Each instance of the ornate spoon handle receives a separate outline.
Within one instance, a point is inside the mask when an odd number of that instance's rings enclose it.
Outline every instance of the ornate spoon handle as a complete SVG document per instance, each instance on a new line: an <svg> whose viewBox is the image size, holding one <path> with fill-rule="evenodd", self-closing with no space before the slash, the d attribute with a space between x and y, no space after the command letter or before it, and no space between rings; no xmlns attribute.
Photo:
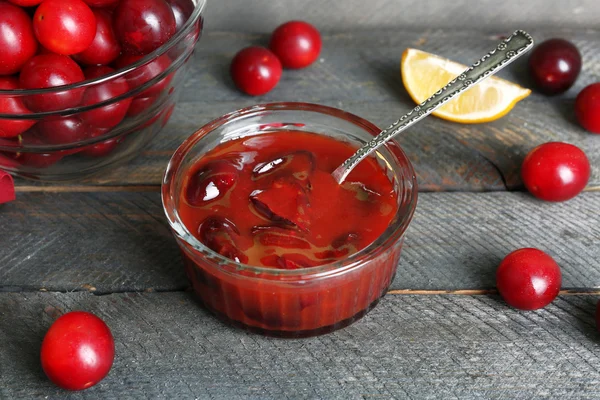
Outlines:
<svg viewBox="0 0 600 400"><path fill-rule="evenodd" d="M497 45L497 47L484 56L461 74L435 93L428 99L403 116L358 150L332 173L337 182L341 184L354 167L370 154L402 131L416 123L447 102L462 92L477 84L484 79L494 74L529 50L533 45L533 38L527 33L519 29L509 37Z"/></svg>

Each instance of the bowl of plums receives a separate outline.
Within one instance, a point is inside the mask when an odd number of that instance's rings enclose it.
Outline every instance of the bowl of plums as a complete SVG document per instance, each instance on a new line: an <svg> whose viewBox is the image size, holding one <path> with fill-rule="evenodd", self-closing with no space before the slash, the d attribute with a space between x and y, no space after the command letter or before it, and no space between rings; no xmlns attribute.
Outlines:
<svg viewBox="0 0 600 400"><path fill-rule="evenodd" d="M417 186L413 166L396 143L390 142L357 165L340 185L331 174L347 158L381 131L373 124L359 117L337 109L308 103L271 103L238 110L209 123L190 136L174 154L167 168L162 185L163 206L176 240L181 250L187 275L197 296L205 307L221 319L254 332L283 337L302 337L326 333L351 324L372 309L386 292L395 275L405 232L412 218L417 202Z"/></svg>
<svg viewBox="0 0 600 400"><path fill-rule="evenodd" d="M46 181L74 180L93 174L136 156L166 124L172 114L187 71L187 62L202 32L204 0L0 0L0 168L20 177Z"/></svg>

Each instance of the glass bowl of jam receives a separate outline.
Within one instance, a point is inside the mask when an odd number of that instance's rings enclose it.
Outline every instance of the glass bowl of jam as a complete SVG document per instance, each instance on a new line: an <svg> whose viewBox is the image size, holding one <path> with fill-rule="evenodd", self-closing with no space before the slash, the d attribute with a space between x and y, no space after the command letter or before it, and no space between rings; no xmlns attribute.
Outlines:
<svg viewBox="0 0 600 400"><path fill-rule="evenodd" d="M417 183L412 165L400 147L394 142L386 144L375 155L361 162L340 186L330 173L360 147L381 131L375 125L359 117L337 109L314 104L289 102L259 105L232 112L209 123L190 136L176 151L167 168L162 185L162 202L171 228L181 250L187 274L198 297L204 306L218 317L237 326L263 334L286 337L303 337L327 333L353 323L372 309L386 292L396 273L405 232L412 218L417 202Z"/></svg>

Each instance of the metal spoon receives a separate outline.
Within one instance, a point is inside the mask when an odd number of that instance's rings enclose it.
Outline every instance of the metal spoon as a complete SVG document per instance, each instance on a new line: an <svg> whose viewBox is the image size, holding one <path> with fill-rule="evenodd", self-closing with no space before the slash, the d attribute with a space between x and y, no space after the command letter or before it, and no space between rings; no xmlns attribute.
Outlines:
<svg viewBox="0 0 600 400"><path fill-rule="evenodd" d="M459 94L499 71L522 55L533 46L533 39L529 34L521 30L518 30L501 42L490 52L426 100L406 114L362 147L335 170L332 175L340 185L346 178L355 166L381 146L398 134L427 116L435 110Z"/></svg>

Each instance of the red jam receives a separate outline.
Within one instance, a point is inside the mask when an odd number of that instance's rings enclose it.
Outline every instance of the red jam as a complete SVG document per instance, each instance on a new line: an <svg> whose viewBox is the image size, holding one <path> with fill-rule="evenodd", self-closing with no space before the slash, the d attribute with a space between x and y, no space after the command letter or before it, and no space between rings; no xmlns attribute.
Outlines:
<svg viewBox="0 0 600 400"><path fill-rule="evenodd" d="M356 150L355 146L327 137L309 133L277 132L225 142L205 155L190 170L184 182L179 209L180 217L191 233L204 244L216 252L235 261L251 265L287 269L311 267L343 259L367 246L385 231L397 211L397 196L391 183L375 159L368 159L358 165L346 183L339 186L330 173Z"/></svg>
<svg viewBox="0 0 600 400"><path fill-rule="evenodd" d="M316 273L307 268L345 259L364 248L378 238L395 219L398 208L398 196L383 167L373 158L362 161L340 187L330 173L357 149L351 145L325 136L310 133L279 131L225 142L203 155L184 173L178 208L179 217L193 235L208 247L227 258L244 264L265 267L261 270L222 264L214 257L197 251L180 239L187 274L203 304L221 318L250 330L278 336L299 337L325 333L348 325L363 316L385 294L395 274L403 240L387 241L376 249L341 267Z"/></svg>

